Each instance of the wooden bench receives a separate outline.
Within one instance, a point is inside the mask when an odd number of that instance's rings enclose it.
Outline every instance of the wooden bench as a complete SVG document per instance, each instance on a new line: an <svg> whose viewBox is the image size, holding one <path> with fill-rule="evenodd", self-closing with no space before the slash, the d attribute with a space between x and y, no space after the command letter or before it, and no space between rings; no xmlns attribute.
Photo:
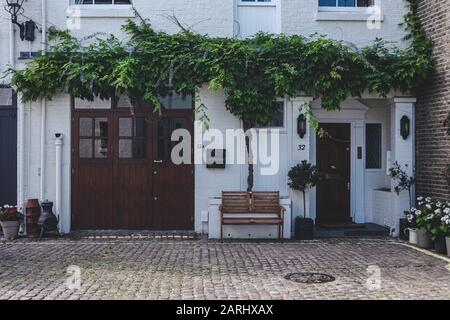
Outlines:
<svg viewBox="0 0 450 320"><path fill-rule="evenodd" d="M222 204L219 208L221 216L221 239L223 239L223 225L278 225L278 238L283 239L283 232L284 216L285 210L280 204L279 192L222 192Z"/></svg>

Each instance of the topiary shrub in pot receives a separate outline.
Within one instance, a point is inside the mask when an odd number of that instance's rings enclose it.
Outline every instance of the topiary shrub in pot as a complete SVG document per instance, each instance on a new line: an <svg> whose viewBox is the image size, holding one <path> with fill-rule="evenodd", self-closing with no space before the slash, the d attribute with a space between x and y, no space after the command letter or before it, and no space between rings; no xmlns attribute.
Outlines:
<svg viewBox="0 0 450 320"><path fill-rule="evenodd" d="M23 219L23 215L21 211L17 207L13 206L6 205L2 208L0 208L0 223L2 227L3 231L4 238L8 240L17 239L18 235L20 223Z"/></svg>
<svg viewBox="0 0 450 320"><path fill-rule="evenodd" d="M313 239L314 235L314 221L310 218L306 218L306 191L311 188L315 187L321 178L321 174L316 166L312 165L305 160L299 164L291 168L288 174L289 181L288 184L291 189L297 191L301 191L303 196L303 218L296 218L295 227L295 238L299 240L308 240Z"/></svg>

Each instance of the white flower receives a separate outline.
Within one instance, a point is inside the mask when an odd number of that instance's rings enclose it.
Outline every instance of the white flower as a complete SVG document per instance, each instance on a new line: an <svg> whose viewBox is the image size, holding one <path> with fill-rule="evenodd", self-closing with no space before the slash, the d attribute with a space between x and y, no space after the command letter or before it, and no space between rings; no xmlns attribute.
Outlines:
<svg viewBox="0 0 450 320"><path fill-rule="evenodd" d="M420 210L416 210L415 213L417 216L421 215L422 213L422 211Z"/></svg>
<svg viewBox="0 0 450 320"><path fill-rule="evenodd" d="M417 204L422 205L423 205L423 201L421 201Z"/></svg>
<svg viewBox="0 0 450 320"><path fill-rule="evenodd" d="M426 208L430 210L432 209L431 205L430 204L426 204Z"/></svg>
<svg viewBox="0 0 450 320"><path fill-rule="evenodd" d="M446 208L443 210L444 214L450 214L450 208Z"/></svg>
<svg viewBox="0 0 450 320"><path fill-rule="evenodd" d="M441 209L437 209L433 212L436 214L441 214L442 213Z"/></svg>
<svg viewBox="0 0 450 320"><path fill-rule="evenodd" d="M411 222L413 221L414 217L412 214L408 214L407 217L408 222L412 223Z"/></svg>
<svg viewBox="0 0 450 320"><path fill-rule="evenodd" d="M422 201L424 199L422 198L424 197L421 196L417 197L418 202L419 201Z"/></svg>
<svg viewBox="0 0 450 320"><path fill-rule="evenodd" d="M428 198L425 198L425 201L429 203L430 203L432 199L430 197L426 197Z"/></svg>

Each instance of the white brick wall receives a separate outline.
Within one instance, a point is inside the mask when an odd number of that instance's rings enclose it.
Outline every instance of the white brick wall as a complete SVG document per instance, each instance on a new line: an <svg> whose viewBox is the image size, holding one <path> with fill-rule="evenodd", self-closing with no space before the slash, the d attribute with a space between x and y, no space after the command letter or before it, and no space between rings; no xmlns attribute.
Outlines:
<svg viewBox="0 0 450 320"><path fill-rule="evenodd" d="M381 0L384 17L380 30L369 30L364 22L346 21L316 21L317 0L280 0L277 12L280 16L279 27L283 33L309 35L316 32L359 45L366 44L378 36L390 41L400 42L404 34L398 24L402 22L405 11L405 0ZM175 33L178 27L166 17L174 15L184 24L192 27L195 31L213 36L232 36L234 31L235 8L233 0L134 0L134 5L143 17L148 18L156 29ZM46 142L46 181L45 198L55 200L55 178L54 162L55 156L54 135L57 131L66 135L63 158L64 171L63 176L63 212L67 222L70 217L70 103L68 95L59 95L48 103ZM245 170L238 165L229 165L225 170L211 170L199 164L196 168L195 190L196 214L196 231L204 230L200 217L202 209L206 211L209 197L219 195L221 190L244 190ZM24 195L25 199L39 197L40 138L41 102L25 105L25 159ZM219 129L240 128L240 121L226 111L223 102L224 98L221 93L212 93L206 87L201 92L201 98L208 108L207 112L211 120L211 126ZM73 32L78 36L83 36L98 32L113 33L120 37L124 36L120 29L126 18L82 18L81 29ZM9 62L9 16L2 10L5 0L1 0L0 13L0 72L4 71ZM66 10L70 0L48 0L48 27L55 26L61 29L66 27ZM41 35L36 31L36 40L32 43L20 41L16 26L16 58L20 51L37 51L41 49ZM25 15L40 24L41 20L41 1L29 1L25 3Z"/></svg>
<svg viewBox="0 0 450 320"><path fill-rule="evenodd" d="M377 37L400 44L404 35L404 30L398 25L403 21L403 17L406 12L406 1L402 0L380 0L380 3L384 19L379 30L369 30L366 25L366 21L316 21L316 17L318 6L318 0L281 0L281 29L282 33L291 34L300 34L308 36L314 33L327 35L335 39L352 43L359 46L369 43Z"/></svg>

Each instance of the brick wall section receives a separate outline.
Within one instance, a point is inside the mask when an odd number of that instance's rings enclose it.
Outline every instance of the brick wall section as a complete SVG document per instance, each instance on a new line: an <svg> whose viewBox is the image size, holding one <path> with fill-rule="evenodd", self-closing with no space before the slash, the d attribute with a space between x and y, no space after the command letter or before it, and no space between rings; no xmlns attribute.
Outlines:
<svg viewBox="0 0 450 320"><path fill-rule="evenodd" d="M434 60L436 64L436 70L432 77L420 91L416 111L416 122L417 134L416 143L417 151L416 155L417 171L417 195L424 195L446 199L450 199L450 191L442 171L450 161L450 137L446 133L443 123L450 111L450 0L422 0L420 4L419 14L429 36L435 41Z"/></svg>

